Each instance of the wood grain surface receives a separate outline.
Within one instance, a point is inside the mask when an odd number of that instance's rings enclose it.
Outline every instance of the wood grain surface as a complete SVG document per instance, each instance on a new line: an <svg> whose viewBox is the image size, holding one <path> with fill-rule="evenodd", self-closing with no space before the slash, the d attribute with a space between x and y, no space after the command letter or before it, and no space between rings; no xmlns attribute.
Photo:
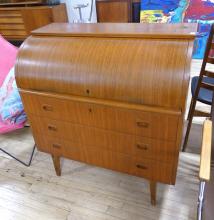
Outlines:
<svg viewBox="0 0 214 220"><path fill-rule="evenodd" d="M200 165L199 178L203 181L208 181L210 180L211 162L211 153L212 135L212 121L210 120L206 120L204 123L203 129L203 133L201 151L201 156Z"/></svg>
<svg viewBox="0 0 214 220"><path fill-rule="evenodd" d="M95 98L109 100L121 101L131 103L175 108L182 109L181 100L185 99L182 88L184 75L184 68L186 64L187 57L188 41L136 39L121 39L103 38L99 39L91 38L62 38L55 37L51 38L45 37L34 37L27 40L19 54L22 59L19 61L19 65L16 70L16 79L19 85L22 89L54 92ZM35 47L30 47L30 45L38 45ZM54 66L54 68L49 68L49 66ZM84 53L81 52L84 47Z"/></svg>
<svg viewBox="0 0 214 220"><path fill-rule="evenodd" d="M156 182L175 184L179 151L181 141L186 100L189 78L189 71L194 38L195 24L160 25L124 24L101 24L81 25L53 24L36 31L25 42L20 49L15 70L17 83L32 129L35 140L39 150L52 154L56 172L60 176L60 157L65 157L114 170L150 179L151 201L155 205L156 189Z"/></svg>
<svg viewBox="0 0 214 220"><path fill-rule="evenodd" d="M87 37L85 36L96 37L105 37L134 38L165 39L194 39L196 35L197 31L197 24L193 23L164 24L164 28L162 24L154 23L150 24L128 23L103 23L81 24L59 23L54 23L47 26L39 28L39 29L32 31L32 35L37 36L70 36Z"/></svg>
<svg viewBox="0 0 214 220"><path fill-rule="evenodd" d="M96 4L97 20L99 22L114 22L112 23L119 22L117 23L122 22L120 23L131 22L132 20L132 5L130 0L96 0Z"/></svg>
<svg viewBox="0 0 214 220"><path fill-rule="evenodd" d="M11 40L23 40L27 38L30 34L31 31L38 28L53 22L66 22L68 21L66 9L65 4L61 4L59 5L49 6L43 5L45 6L36 6L38 5L25 7L23 4L23 6L5 7L0 7L0 34L4 36L6 39Z"/></svg>

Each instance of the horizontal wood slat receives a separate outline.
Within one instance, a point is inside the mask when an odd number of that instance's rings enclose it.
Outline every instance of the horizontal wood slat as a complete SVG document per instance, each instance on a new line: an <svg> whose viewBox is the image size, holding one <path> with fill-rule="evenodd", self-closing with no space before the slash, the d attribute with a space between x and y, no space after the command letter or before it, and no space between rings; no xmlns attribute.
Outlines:
<svg viewBox="0 0 214 220"><path fill-rule="evenodd" d="M204 75L208 77L214 78L214 72L210 71L204 71Z"/></svg>
<svg viewBox="0 0 214 220"><path fill-rule="evenodd" d="M214 57L208 57L207 59L207 63L214 64Z"/></svg>
<svg viewBox="0 0 214 220"><path fill-rule="evenodd" d="M201 84L201 88L202 87L209 90L213 90L214 89L214 85L209 83L202 82Z"/></svg>

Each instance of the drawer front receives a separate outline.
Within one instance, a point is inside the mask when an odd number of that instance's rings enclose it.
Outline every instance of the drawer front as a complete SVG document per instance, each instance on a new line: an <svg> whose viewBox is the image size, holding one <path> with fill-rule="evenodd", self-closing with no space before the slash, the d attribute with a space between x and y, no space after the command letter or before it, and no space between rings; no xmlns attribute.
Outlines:
<svg viewBox="0 0 214 220"><path fill-rule="evenodd" d="M172 141L167 141L159 140L132 135L100 129L92 127L75 124L68 122L64 122L30 115L29 119L30 119L32 130L33 128L33 134L45 134L46 136L54 138L54 137L69 140L74 143L81 144L85 146L101 147L102 149L131 155L136 156L138 155L145 158L150 158L155 160L168 162L173 161L175 155L175 151L176 143Z"/></svg>
<svg viewBox="0 0 214 220"><path fill-rule="evenodd" d="M27 36L27 34L25 30L0 30L0 33L5 36L12 36L10 37L17 36L21 36L19 37L23 36L21 37Z"/></svg>
<svg viewBox="0 0 214 220"><path fill-rule="evenodd" d="M38 149L41 151L49 153L60 156L63 156L71 159L80 161L84 161L84 156L83 154L84 152L79 143L75 143L57 138L50 138L43 135L35 135L34 138Z"/></svg>
<svg viewBox="0 0 214 220"><path fill-rule="evenodd" d="M0 17L0 23L3 24L11 24L9 23L18 24L23 24L23 20L22 17Z"/></svg>
<svg viewBox="0 0 214 220"><path fill-rule="evenodd" d="M115 131L147 137L150 137L159 139L175 141L177 136L177 129L179 116L167 114L153 113L136 110L128 110L124 108L116 107L111 107L102 105L79 102L68 100L61 100L63 99L45 97L45 96L27 94L22 92L21 94L24 105L25 111L29 114L33 114L39 116L43 116L52 119L56 119L84 125L86 125Z"/></svg>
<svg viewBox="0 0 214 220"><path fill-rule="evenodd" d="M152 180L170 184L173 183L172 178L172 163L164 163L149 159L141 158L138 156L133 157L129 155L115 152L108 150L102 150L101 147L84 146L80 144L71 142L56 138L52 137L51 138L41 135L36 135L35 140L38 146L39 150L60 156L63 156L67 158L84 162L94 165L117 171L126 173L138 176Z"/></svg>
<svg viewBox="0 0 214 220"><path fill-rule="evenodd" d="M19 29L19 31L23 30L21 31L25 30L25 28L24 24L0 24L0 30L3 31L10 30L14 30L18 31Z"/></svg>
<svg viewBox="0 0 214 220"><path fill-rule="evenodd" d="M24 23L21 12L17 10L4 10L6 11L0 10L0 34L7 38L8 39L23 39L27 37L27 33L25 29Z"/></svg>
<svg viewBox="0 0 214 220"><path fill-rule="evenodd" d="M18 10L0 10L0 18L3 17L21 17L21 12Z"/></svg>

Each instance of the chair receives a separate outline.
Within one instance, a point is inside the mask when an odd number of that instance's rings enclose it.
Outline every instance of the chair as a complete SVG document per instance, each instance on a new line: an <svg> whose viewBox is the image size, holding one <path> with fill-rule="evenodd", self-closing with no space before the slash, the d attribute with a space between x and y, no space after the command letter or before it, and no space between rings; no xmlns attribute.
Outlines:
<svg viewBox="0 0 214 220"><path fill-rule="evenodd" d="M183 144L182 151L185 151L186 149L187 144L192 122L194 116L205 117L210 117L210 113L203 112L195 109L197 100L198 101L208 105L212 105L213 96L214 84L214 72L206 70L206 66L209 62L209 64L214 64L214 57L210 57L210 53L214 48L214 44L213 40L214 32L214 23L211 27L211 30L208 39L204 57L200 73L200 75L192 78L191 86L192 98L190 107L187 120L188 120L188 123L186 133Z"/></svg>
<svg viewBox="0 0 214 220"><path fill-rule="evenodd" d="M3 38L0 35L0 86L2 86L2 85L5 80L5 79L10 71L10 69L14 66L16 58L17 52L17 48L12 45ZM11 132L15 130L23 128L25 126L23 122L23 124L7 124L0 120L0 134L3 134ZM26 166L30 166L32 161L33 156L35 151L35 144L30 155L30 157L29 161L25 162L16 157L2 148L0 146L0 151L1 151L8 155L17 161Z"/></svg>

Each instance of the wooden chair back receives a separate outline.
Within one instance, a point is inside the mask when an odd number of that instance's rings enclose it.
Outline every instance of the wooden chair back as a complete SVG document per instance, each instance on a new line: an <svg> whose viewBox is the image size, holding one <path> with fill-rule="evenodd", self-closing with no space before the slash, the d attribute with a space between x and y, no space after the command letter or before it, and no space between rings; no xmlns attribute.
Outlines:
<svg viewBox="0 0 214 220"><path fill-rule="evenodd" d="M198 83L198 85L196 89L195 95L197 98L200 89L201 87L210 90L214 90L214 85L207 83L203 82L203 77L205 76L209 77L214 78L214 71L210 71L206 70L206 67L208 63L210 64L214 64L214 57L211 57L210 54L211 52L214 48L214 23L211 27L211 30L208 39L207 43L204 57L200 73Z"/></svg>

